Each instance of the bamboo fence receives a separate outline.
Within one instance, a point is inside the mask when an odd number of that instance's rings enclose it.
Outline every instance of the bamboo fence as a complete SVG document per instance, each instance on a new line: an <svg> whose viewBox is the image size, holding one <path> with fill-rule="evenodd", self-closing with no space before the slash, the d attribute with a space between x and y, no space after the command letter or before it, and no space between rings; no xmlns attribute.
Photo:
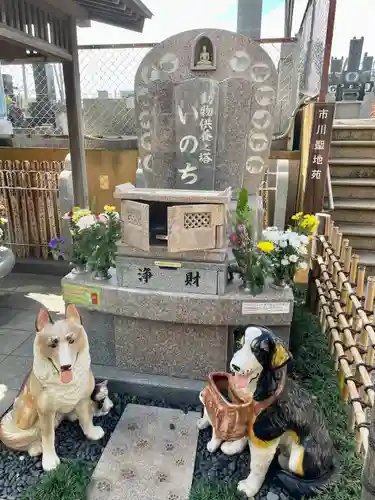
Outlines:
<svg viewBox="0 0 375 500"><path fill-rule="evenodd" d="M308 300L317 313L322 330L328 337L329 348L335 363L335 368L338 374L338 382L342 399L349 404L348 429L355 432L357 453L366 452L368 448L369 426L371 418L371 410L374 405L375 392L372 378L375 354L375 317L374 313L375 277L369 276L365 284L366 268L360 265L358 256L353 253L348 239L343 239L343 235L328 214L317 214L320 224L313 241Z"/></svg>
<svg viewBox="0 0 375 500"><path fill-rule="evenodd" d="M0 216L8 218L8 224L5 242L12 248L17 257L28 257L33 256L39 258L47 259L49 255L48 242L61 234L61 219L58 206L58 183L59 175L63 168L63 162L4 160L0 162Z"/></svg>

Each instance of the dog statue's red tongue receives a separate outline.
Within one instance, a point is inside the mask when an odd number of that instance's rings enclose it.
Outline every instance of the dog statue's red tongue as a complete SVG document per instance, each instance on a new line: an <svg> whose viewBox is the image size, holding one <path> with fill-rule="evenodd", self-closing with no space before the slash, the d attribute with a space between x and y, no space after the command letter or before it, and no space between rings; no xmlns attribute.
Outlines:
<svg viewBox="0 0 375 500"><path fill-rule="evenodd" d="M63 384L67 384L71 382L73 377L72 372L72 370L64 370L60 372L60 380Z"/></svg>
<svg viewBox="0 0 375 500"><path fill-rule="evenodd" d="M250 379L250 376L248 375L242 375L236 374L233 376L234 380L234 385L239 388L242 389L246 388L249 383Z"/></svg>

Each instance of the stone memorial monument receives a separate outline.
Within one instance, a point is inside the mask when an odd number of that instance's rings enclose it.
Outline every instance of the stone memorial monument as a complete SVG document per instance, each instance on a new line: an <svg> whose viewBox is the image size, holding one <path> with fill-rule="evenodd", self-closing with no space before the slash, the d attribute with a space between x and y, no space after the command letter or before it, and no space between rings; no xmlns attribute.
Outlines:
<svg viewBox="0 0 375 500"><path fill-rule="evenodd" d="M121 200L122 240L118 245L117 268L111 280L105 283L93 282L90 276L69 275L63 279L64 300L79 303L92 312L92 336L93 362L114 365L123 370L204 380L209 371L225 371L233 349L233 330L236 325L254 324L271 326L287 343L293 310L293 296L290 290L269 290L255 297L241 293L238 283L228 283L228 253L226 233L230 222L228 215L239 188L246 187L256 208L258 203L258 192L270 150L276 94L276 69L269 56L259 45L240 35L223 30L193 30L176 35L157 45L146 55L136 74L135 85L139 151L144 175L142 187L128 184L117 186L114 196ZM106 325L99 332L98 324Z"/></svg>

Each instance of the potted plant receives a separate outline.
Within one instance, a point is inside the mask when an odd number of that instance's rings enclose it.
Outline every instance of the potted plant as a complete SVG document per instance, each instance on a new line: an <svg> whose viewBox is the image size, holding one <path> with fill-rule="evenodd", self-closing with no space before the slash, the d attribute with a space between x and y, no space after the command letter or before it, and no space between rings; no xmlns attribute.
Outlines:
<svg viewBox="0 0 375 500"><path fill-rule="evenodd" d="M103 212L96 217L96 223L91 233L90 239L92 251L91 255L89 259L89 264L94 272L94 278L99 280L108 279L111 277L109 270L115 266L115 260L117 252L116 242L121 238L121 224L119 215L114 206L106 205Z"/></svg>
<svg viewBox="0 0 375 500"><path fill-rule="evenodd" d="M70 232L72 236L72 251L71 260L74 265L73 273L80 274L87 271L87 265L89 258L92 254L92 242L91 244L93 230L97 222L96 216L88 209L82 209L79 207L73 207L72 211L65 214L63 218L68 220Z"/></svg>
<svg viewBox="0 0 375 500"><path fill-rule="evenodd" d="M284 288L290 285L293 281L297 269L306 266L305 260L307 253L307 246L309 239L307 235L301 234L291 230L281 231L274 227L268 227L263 233L264 238L273 243L273 249L269 254L271 266L271 272L273 279L273 286L279 288Z"/></svg>
<svg viewBox="0 0 375 500"><path fill-rule="evenodd" d="M252 230L253 214L248 205L248 194L246 189L242 188L238 193L236 210L233 214L233 230L229 237L229 239L238 267L238 271L243 282L242 286L245 292L257 295L263 291L270 269L270 265L268 255L274 248L273 243L269 241L255 242L252 235Z"/></svg>

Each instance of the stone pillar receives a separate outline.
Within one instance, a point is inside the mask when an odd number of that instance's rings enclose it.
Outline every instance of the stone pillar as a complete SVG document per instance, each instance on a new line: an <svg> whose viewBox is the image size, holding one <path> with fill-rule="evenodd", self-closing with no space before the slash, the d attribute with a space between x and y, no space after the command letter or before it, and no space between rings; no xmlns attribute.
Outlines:
<svg viewBox="0 0 375 500"><path fill-rule="evenodd" d="M64 163L64 169L59 176L59 195L58 200L60 212L62 216L71 210L74 204L73 184L72 175L71 157L70 153L66 157ZM61 223L61 236L64 240L63 248L65 260L70 260L72 253L72 239L69 228L68 221L63 219Z"/></svg>
<svg viewBox="0 0 375 500"><path fill-rule="evenodd" d="M298 70L300 53L299 48L299 42L287 43L281 43L280 57L278 70L277 111L275 117L274 134L280 134L284 133L288 126L290 118L299 100L299 74Z"/></svg>
<svg viewBox="0 0 375 500"><path fill-rule="evenodd" d="M253 39L260 39L261 37L262 4L264 0L238 0L237 25L237 33L238 33Z"/></svg>
<svg viewBox="0 0 375 500"><path fill-rule="evenodd" d="M82 113L79 67L77 38L76 23L75 19L70 18L70 30L72 61L64 62L63 66L68 123L73 185L74 197L74 204L83 208L88 207L88 192L84 142L84 133Z"/></svg>

